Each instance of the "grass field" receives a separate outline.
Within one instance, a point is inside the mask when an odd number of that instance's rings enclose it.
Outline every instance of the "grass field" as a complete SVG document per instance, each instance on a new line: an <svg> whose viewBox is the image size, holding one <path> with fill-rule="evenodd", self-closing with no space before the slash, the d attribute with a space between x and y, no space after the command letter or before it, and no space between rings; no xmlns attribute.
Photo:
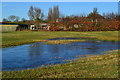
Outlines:
<svg viewBox="0 0 120 80"><path fill-rule="evenodd" d="M27 70L17 71L13 71L3 72L2 75L3 78L118 78L118 50L112 50L114 51L109 51L104 53L111 53L109 54L97 56L91 56L83 58L76 59L72 61L69 62L71 63L63 64L54 65L47 67L46 67L35 69Z"/></svg>
<svg viewBox="0 0 120 80"><path fill-rule="evenodd" d="M45 67L36 69L17 71L9 71L5 72L3 71L2 77L5 78L117 78L118 76L118 51L116 50L112 51L105 52L111 54L96 56L90 56L85 58L81 58L71 61L69 61L71 62L66 64L52 65L48 67ZM76 32L60 31L56 32L56 31L35 31L11 31L7 32L2 32L2 46L4 47L21 45L22 44L30 43L42 41L47 41L47 39L53 38L68 37L77 37L75 38L83 37L87 37L92 38L97 40L112 41L117 41L119 40L118 36L119 38L118 32L120 31L107 31L89 32ZM79 39L81 40L68 40L52 41L48 41L49 44L50 43L63 43L77 41L84 41L84 39Z"/></svg>
<svg viewBox="0 0 120 80"><path fill-rule="evenodd" d="M47 39L53 38L64 37L86 37L95 38L93 39L108 41L108 40L111 41L116 41L120 40L118 38L119 35L118 34L119 31L104 31L88 32L77 32L61 31L10 31L8 32L2 32L2 47L15 46L23 44L36 42L39 41L43 41ZM56 42L59 43L61 42ZM71 40L70 42L72 42ZM54 43L53 41L52 43Z"/></svg>

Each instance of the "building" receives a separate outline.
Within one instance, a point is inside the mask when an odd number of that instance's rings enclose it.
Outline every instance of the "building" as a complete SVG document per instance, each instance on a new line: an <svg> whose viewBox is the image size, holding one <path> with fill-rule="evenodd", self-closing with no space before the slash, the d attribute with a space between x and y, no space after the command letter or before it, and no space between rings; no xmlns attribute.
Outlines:
<svg viewBox="0 0 120 80"><path fill-rule="evenodd" d="M0 25L1 31L18 31L29 30L29 26L25 24L20 24L10 23L4 22L0 22Z"/></svg>
<svg viewBox="0 0 120 80"><path fill-rule="evenodd" d="M36 26L34 25L30 25L30 30L35 30L36 28Z"/></svg>

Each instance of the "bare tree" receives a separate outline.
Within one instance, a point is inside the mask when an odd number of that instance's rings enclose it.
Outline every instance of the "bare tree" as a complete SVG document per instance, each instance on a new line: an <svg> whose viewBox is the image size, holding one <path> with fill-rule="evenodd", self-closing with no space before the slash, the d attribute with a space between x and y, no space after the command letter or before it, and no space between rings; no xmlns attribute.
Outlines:
<svg viewBox="0 0 120 80"><path fill-rule="evenodd" d="M19 21L19 17L17 16L12 15L8 17L8 20L12 22L18 22Z"/></svg>
<svg viewBox="0 0 120 80"><path fill-rule="evenodd" d="M87 14L83 13L82 12L81 14L77 16L81 17L86 17Z"/></svg>
<svg viewBox="0 0 120 80"><path fill-rule="evenodd" d="M40 10L42 9L36 7L30 6L28 13L28 15L30 19L31 20L35 20L33 21L38 20L39 20L43 18L44 17L44 13Z"/></svg>
<svg viewBox="0 0 120 80"><path fill-rule="evenodd" d="M44 12L42 12L40 17L41 17L42 20L44 16Z"/></svg>
<svg viewBox="0 0 120 80"><path fill-rule="evenodd" d="M28 13L28 15L31 21L32 20L33 20L35 25L38 27L40 24L40 23L42 20L44 16L44 14L41 9L36 7L30 6Z"/></svg>
<svg viewBox="0 0 120 80"><path fill-rule="evenodd" d="M104 17L99 14L96 7L95 9L94 7L93 12L91 12L88 16L88 18L92 19L94 21L97 19L103 19Z"/></svg>
<svg viewBox="0 0 120 80"><path fill-rule="evenodd" d="M48 16L48 20L51 21L53 20L53 15L52 8L49 8Z"/></svg>
<svg viewBox="0 0 120 80"><path fill-rule="evenodd" d="M111 20L116 18L117 17L117 13L116 15L113 11L112 13L106 13L108 14L103 13L103 15L106 19L110 19Z"/></svg>
<svg viewBox="0 0 120 80"><path fill-rule="evenodd" d="M98 8L94 8L93 10L93 14L98 14L97 9Z"/></svg>
<svg viewBox="0 0 120 80"><path fill-rule="evenodd" d="M53 20L57 21L56 20L58 19L60 15L58 6L54 6L53 13Z"/></svg>
<svg viewBox="0 0 120 80"><path fill-rule="evenodd" d="M22 22L25 22L27 20L24 18L22 18Z"/></svg>
<svg viewBox="0 0 120 80"><path fill-rule="evenodd" d="M20 18L16 16L16 18L15 22L18 22Z"/></svg>
<svg viewBox="0 0 120 80"><path fill-rule="evenodd" d="M34 19L34 11L33 6L30 6L28 13L28 15L31 21L32 20Z"/></svg>
<svg viewBox="0 0 120 80"><path fill-rule="evenodd" d="M1 21L5 22L9 20L7 18L2 18L4 19Z"/></svg>

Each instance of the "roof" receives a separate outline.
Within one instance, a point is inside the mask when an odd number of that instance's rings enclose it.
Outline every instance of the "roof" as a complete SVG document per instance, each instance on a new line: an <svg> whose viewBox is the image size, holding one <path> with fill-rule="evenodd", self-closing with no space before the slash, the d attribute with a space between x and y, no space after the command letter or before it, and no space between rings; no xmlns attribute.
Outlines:
<svg viewBox="0 0 120 80"><path fill-rule="evenodd" d="M15 23L5 22L0 22L0 25L22 25L20 26L24 25L28 25L26 24L21 24L17 23L19 24Z"/></svg>

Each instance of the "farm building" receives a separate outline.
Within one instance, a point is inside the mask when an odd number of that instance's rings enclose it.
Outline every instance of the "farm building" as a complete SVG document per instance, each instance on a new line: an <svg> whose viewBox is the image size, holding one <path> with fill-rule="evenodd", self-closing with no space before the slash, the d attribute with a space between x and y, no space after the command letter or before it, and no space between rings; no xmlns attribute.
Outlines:
<svg viewBox="0 0 120 80"><path fill-rule="evenodd" d="M30 30L35 30L36 28L36 26L34 25L30 25Z"/></svg>
<svg viewBox="0 0 120 80"><path fill-rule="evenodd" d="M49 30L48 27L49 27L47 23L42 23L38 26L37 26L33 24L30 25L30 30Z"/></svg>
<svg viewBox="0 0 120 80"><path fill-rule="evenodd" d="M7 23L2 23L4 22L0 23L1 30L4 31L17 31L28 30L29 28L29 26L25 24L19 24Z"/></svg>
<svg viewBox="0 0 120 80"><path fill-rule="evenodd" d="M51 27L49 23L42 23L41 26L42 30L50 30L50 26Z"/></svg>

